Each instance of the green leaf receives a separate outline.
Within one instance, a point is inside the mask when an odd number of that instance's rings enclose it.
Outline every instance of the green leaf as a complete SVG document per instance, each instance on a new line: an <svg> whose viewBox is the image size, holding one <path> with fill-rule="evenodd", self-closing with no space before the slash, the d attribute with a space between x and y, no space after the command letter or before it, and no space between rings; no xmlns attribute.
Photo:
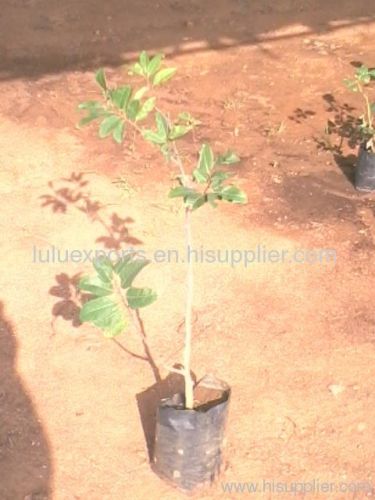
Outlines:
<svg viewBox="0 0 375 500"><path fill-rule="evenodd" d="M209 200L206 195L202 194L195 190L191 188L184 186L177 186L179 187L172 188L169 193L169 197L172 198L183 197L185 206L189 207L193 210L195 210L201 206Z"/></svg>
<svg viewBox="0 0 375 500"><path fill-rule="evenodd" d="M90 101L85 101L79 104L78 107L79 110L90 110L98 108L102 108L101 102L93 100L88 100Z"/></svg>
<svg viewBox="0 0 375 500"><path fill-rule="evenodd" d="M191 200L191 202L188 196L187 200L187 204L192 207L191 208L193 211L199 208L205 204L208 201L206 195L201 195L194 200L195 201Z"/></svg>
<svg viewBox="0 0 375 500"><path fill-rule="evenodd" d="M138 309L149 305L154 302L157 298L156 293L152 290L148 288L136 288L132 287L127 290L127 299L129 306L133 309Z"/></svg>
<svg viewBox="0 0 375 500"><path fill-rule="evenodd" d="M142 134L144 138L148 141L161 146L167 142L169 130L168 123L164 117L160 112L156 112L155 117L157 128L157 132L149 129L143 131Z"/></svg>
<svg viewBox="0 0 375 500"><path fill-rule="evenodd" d="M171 158L171 148L169 143L166 143L160 146L160 151L167 161L168 162L170 162Z"/></svg>
<svg viewBox="0 0 375 500"><path fill-rule="evenodd" d="M113 268L112 263L108 257L106 257L102 256L102 257L95 259L93 262L94 267L98 274L101 280L105 283L110 283L112 278L113 272Z"/></svg>
<svg viewBox="0 0 375 500"><path fill-rule="evenodd" d="M174 125L172 129L169 134L169 139L171 140L175 140L181 138L192 130L192 126L180 125Z"/></svg>
<svg viewBox="0 0 375 500"><path fill-rule="evenodd" d="M155 97L151 97L145 101L142 106L135 119L135 121L139 121L145 119L148 115L154 108L156 99Z"/></svg>
<svg viewBox="0 0 375 500"><path fill-rule="evenodd" d="M207 200L210 205L215 208L217 207L217 203L215 201L219 199L219 194L217 193L208 193L207 196Z"/></svg>
<svg viewBox="0 0 375 500"><path fill-rule="evenodd" d="M81 128L87 125L97 118L98 117L91 115L89 115L81 119L78 123L78 127Z"/></svg>
<svg viewBox="0 0 375 500"><path fill-rule="evenodd" d="M162 145L165 143L166 139L155 132L151 130L144 130L142 133L144 139L154 144L161 145Z"/></svg>
<svg viewBox="0 0 375 500"><path fill-rule="evenodd" d="M182 197L186 197L190 196L199 195L199 193L193 189L183 186L179 186L174 188L173 188L169 191L169 195L167 195L171 198Z"/></svg>
<svg viewBox="0 0 375 500"><path fill-rule="evenodd" d="M105 114L105 111L100 102L91 100L92 101L86 101L79 104L78 107L79 110L84 110L88 112L87 116L86 116L79 121L78 126L82 127L88 124L99 117Z"/></svg>
<svg viewBox="0 0 375 500"><path fill-rule="evenodd" d="M178 117L179 122L183 122L185 125L189 125L192 129L193 128L196 126L201 124L201 122L193 117L190 113L186 112L183 112L179 114Z"/></svg>
<svg viewBox="0 0 375 500"><path fill-rule="evenodd" d="M193 177L195 181L201 184L203 184L207 182L208 181L208 177L200 172L197 168L193 171Z"/></svg>
<svg viewBox="0 0 375 500"><path fill-rule="evenodd" d="M123 332L127 325L127 320L122 309L117 304L114 296L105 296L90 300L84 304L80 312L80 320L83 322L90 322L102 329L107 337L113 337Z"/></svg>
<svg viewBox="0 0 375 500"><path fill-rule="evenodd" d="M139 62L137 62L129 69L128 74L131 75L135 74L141 76L145 76L145 72L143 71L142 67Z"/></svg>
<svg viewBox="0 0 375 500"><path fill-rule="evenodd" d="M148 55L146 51L142 51L140 54L139 58L139 62L141 66L144 73L145 75L147 72L147 68L149 63L149 59Z"/></svg>
<svg viewBox="0 0 375 500"><path fill-rule="evenodd" d="M132 99L128 105L127 110L127 116L130 120L134 121L136 118L140 108L140 101L138 100Z"/></svg>
<svg viewBox="0 0 375 500"><path fill-rule="evenodd" d="M240 158L239 157L235 152L229 150L224 154L219 156L217 160L217 163L221 165L229 165L234 164L240 162Z"/></svg>
<svg viewBox="0 0 375 500"><path fill-rule="evenodd" d="M113 338L125 332L128 326L128 318L121 314L119 310L113 313L113 314L107 322L107 323L103 328L102 326L104 336L107 338Z"/></svg>
<svg viewBox="0 0 375 500"><path fill-rule="evenodd" d="M99 129L99 136L100 138L104 138L110 135L112 132L118 125L121 121L121 118L115 115L108 115L101 123Z"/></svg>
<svg viewBox="0 0 375 500"><path fill-rule="evenodd" d="M82 308L80 313L80 317L81 321L95 322L99 321L103 324L116 308L116 303L113 296L108 296L98 297L87 301Z"/></svg>
<svg viewBox="0 0 375 500"><path fill-rule="evenodd" d="M178 119L181 121L186 122L190 122L195 120L189 112L181 112L180 114L179 112Z"/></svg>
<svg viewBox="0 0 375 500"><path fill-rule="evenodd" d="M374 136L374 128L371 126L366 125L368 124L362 124L364 125L360 125L360 127L359 127L363 135L368 136Z"/></svg>
<svg viewBox="0 0 375 500"><path fill-rule="evenodd" d="M110 93L110 97L112 102L115 106L121 110L127 109L126 108L128 103L131 95L132 94L132 90L131 86L127 85L115 89Z"/></svg>
<svg viewBox="0 0 375 500"><path fill-rule="evenodd" d="M371 79L371 74L370 76L369 69L365 66L363 65L357 70L356 75L359 80L365 84L367 84L369 83Z"/></svg>
<svg viewBox="0 0 375 500"><path fill-rule="evenodd" d="M156 112L155 118L157 127L158 135L164 139L164 142L166 142L169 134L169 128L168 123L166 119L160 112Z"/></svg>
<svg viewBox="0 0 375 500"><path fill-rule="evenodd" d="M368 67L362 64L357 70L356 73L359 77L360 76L367 75L369 70L368 71Z"/></svg>
<svg viewBox="0 0 375 500"><path fill-rule="evenodd" d="M185 207L186 206L192 208L193 206L202 195L199 192L192 190L192 192L188 193L184 198Z"/></svg>
<svg viewBox="0 0 375 500"><path fill-rule="evenodd" d="M233 174L229 172L215 171L211 177L211 184L214 191L216 191L220 189L224 181L233 176Z"/></svg>
<svg viewBox="0 0 375 500"><path fill-rule="evenodd" d="M346 79L344 80L344 84L350 91L354 92L358 92L358 82L355 80Z"/></svg>
<svg viewBox="0 0 375 500"><path fill-rule="evenodd" d="M112 136L116 143L121 144L123 140L124 137L125 123L124 121L120 121L116 126L113 131Z"/></svg>
<svg viewBox="0 0 375 500"><path fill-rule="evenodd" d="M137 100L141 100L144 95L148 90L148 87L146 86L144 86L142 87L136 91L133 98Z"/></svg>
<svg viewBox="0 0 375 500"><path fill-rule="evenodd" d="M121 280L121 288L127 288L132 285L132 283L135 278L140 272L144 267L148 265L150 261L143 259L138 259L133 258L122 261L119 261L115 268L116 273L118 274Z"/></svg>
<svg viewBox="0 0 375 500"><path fill-rule="evenodd" d="M112 338L117 336L125 332L128 326L128 319L121 310L118 308L112 312L112 314L101 328L103 329L103 333L106 338ZM95 325L100 326L101 325Z"/></svg>
<svg viewBox="0 0 375 500"><path fill-rule="evenodd" d="M148 65L147 72L149 76L152 76L160 69L161 63L164 57L164 54L160 53L158 54L156 54L150 61Z"/></svg>
<svg viewBox="0 0 375 500"><path fill-rule="evenodd" d="M199 170L203 173L209 175L214 165L214 157L213 152L211 148L208 144L204 144L201 149L200 154L198 165Z"/></svg>
<svg viewBox="0 0 375 500"><path fill-rule="evenodd" d="M83 127L87 125L96 119L104 115L104 109L100 109L97 108L93 109L92 109L87 116L81 119L78 124L79 127Z"/></svg>
<svg viewBox="0 0 375 500"><path fill-rule="evenodd" d="M105 69L101 68L95 73L95 79L98 84L102 89L102 90L106 92L107 90L107 84L104 70Z"/></svg>
<svg viewBox="0 0 375 500"><path fill-rule="evenodd" d="M246 193L242 191L238 188L235 186L225 186L219 193L220 196L223 200L234 203L241 204L247 203L247 197Z"/></svg>
<svg viewBox="0 0 375 500"><path fill-rule="evenodd" d="M214 157L213 152L210 146L204 143L201 148L198 163L196 168L193 173L194 179L199 183L203 183L207 182L211 172L214 166Z"/></svg>
<svg viewBox="0 0 375 500"><path fill-rule="evenodd" d="M176 68L165 68L156 73L153 80L153 84L155 85L159 85L163 84L173 77L176 72Z"/></svg>
<svg viewBox="0 0 375 500"><path fill-rule="evenodd" d="M117 282L122 288L127 290L126 297L129 307L136 308L144 307L156 300L156 293L147 288L141 289L130 287L137 274L150 262L145 259L138 258L136 254L130 254L113 264L109 258L104 256L95 260L94 265L98 275L91 278L86 277L81 280L79 286L81 289L89 292L96 297L85 303L80 312L80 317L81 321L89 321L99 328L103 330L105 336L112 337L123 332L128 323L127 310L123 303L123 297L117 286L114 286Z"/></svg>
<svg viewBox="0 0 375 500"><path fill-rule="evenodd" d="M113 268L116 274L118 274L120 273L123 266L127 263L134 258L134 254L130 253L126 254L128 255L125 255L118 260L113 266Z"/></svg>
<svg viewBox="0 0 375 500"><path fill-rule="evenodd" d="M91 277L85 276L80 281L78 285L79 289L85 291L89 292L94 295L99 296L104 296L109 295L113 293L112 284L107 281L103 281L99 276L95 276Z"/></svg>

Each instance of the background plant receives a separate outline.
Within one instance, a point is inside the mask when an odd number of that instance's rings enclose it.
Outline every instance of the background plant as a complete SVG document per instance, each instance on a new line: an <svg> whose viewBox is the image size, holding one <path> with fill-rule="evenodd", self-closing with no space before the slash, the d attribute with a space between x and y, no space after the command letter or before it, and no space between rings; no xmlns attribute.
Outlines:
<svg viewBox="0 0 375 500"><path fill-rule="evenodd" d="M157 54L150 58L146 52L141 52L138 61L129 69L129 75L141 80L141 84L136 86L129 84L114 87L109 85L103 68L97 71L94 77L102 92L102 101L92 100L81 103L78 108L87 114L80 122L81 127L95 121L99 122L98 134L100 138L111 137L118 143L122 143L129 129L136 131L148 142L156 146L168 162L176 167L175 185L170 189L169 196L173 198L181 198L184 208L185 243L187 248L192 248L191 213L204 205L209 204L215 208L220 201L240 204L247 203L247 195L230 181L234 174L229 167L239 162L239 157L231 150L216 155L209 144L202 144L200 148L197 163L188 169L178 149L178 142L201 123L184 110L173 119L168 113L161 111L157 105L155 93L158 87L164 84L174 76L177 69L163 66L164 54ZM129 260L123 268L121 263L113 265L105 261L95 267L99 275L94 279L81 282L81 288L92 293L97 297L86 303L81 312L81 321L91 321L97 326L104 329L107 335L112 336L122 332L126 320L120 313L119 305L124 298L125 307L135 308L146 306L156 298L155 294L147 289L133 289L127 275L133 279L143 266L135 267L135 274L127 270L127 266L134 265L135 260ZM182 372L185 382L185 407L191 409L194 405L191 366L192 314L193 290L193 269L191 259L187 264L187 281L183 362ZM126 288L126 296L122 290ZM96 301L95 306L89 305ZM98 304L104 307L94 307Z"/></svg>
<svg viewBox="0 0 375 500"><path fill-rule="evenodd" d="M363 65L356 71L354 78L343 80L346 86L350 91L361 94L364 104L364 113L360 118L361 122L360 126L360 130L362 137L366 144L366 148L375 152L374 138L375 134L375 102L371 103L368 92L368 88L372 80L375 80L375 69L370 69Z"/></svg>

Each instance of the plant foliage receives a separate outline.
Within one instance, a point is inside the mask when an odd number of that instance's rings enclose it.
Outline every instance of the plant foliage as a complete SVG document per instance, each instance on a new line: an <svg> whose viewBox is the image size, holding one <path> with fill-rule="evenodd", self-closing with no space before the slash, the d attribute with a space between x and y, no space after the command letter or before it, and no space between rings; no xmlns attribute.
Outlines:
<svg viewBox="0 0 375 500"><path fill-rule="evenodd" d="M91 298L84 304L80 312L80 318L82 322L89 322L102 329L106 337L113 337L122 333L126 330L128 323L128 309L137 309L148 306L156 300L156 293L148 288L139 288L133 287L133 281L140 272L150 261L140 259L134 254L130 254L115 263L105 257L98 259L93 263L97 274L90 277L86 276L82 278L79 284L80 290L91 293Z"/></svg>
<svg viewBox="0 0 375 500"><path fill-rule="evenodd" d="M362 139L366 142L367 148L375 151L374 139L375 135L375 102L370 102L369 91L369 87L373 80L375 80L375 69L370 69L363 65L355 72L354 78L350 79L345 79L344 83L349 90L355 93L359 93L363 99L364 105L364 112L360 117L361 124L360 125L360 131Z"/></svg>

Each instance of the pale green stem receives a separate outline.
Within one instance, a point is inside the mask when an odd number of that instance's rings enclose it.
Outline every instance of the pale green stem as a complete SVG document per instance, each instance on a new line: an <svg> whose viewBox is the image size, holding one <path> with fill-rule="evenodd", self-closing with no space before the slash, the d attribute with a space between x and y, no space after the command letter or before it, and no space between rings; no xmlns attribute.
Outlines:
<svg viewBox="0 0 375 500"><path fill-rule="evenodd" d="M191 208L185 208L185 236L186 252L188 260L187 265L187 283L186 300L185 323L185 334L183 360L184 373L185 389L185 405L186 409L192 409L194 405L193 388L193 381L191 375L191 353L192 331L192 318L193 286L194 282L193 277L193 264L190 253L192 245L191 224Z"/></svg>

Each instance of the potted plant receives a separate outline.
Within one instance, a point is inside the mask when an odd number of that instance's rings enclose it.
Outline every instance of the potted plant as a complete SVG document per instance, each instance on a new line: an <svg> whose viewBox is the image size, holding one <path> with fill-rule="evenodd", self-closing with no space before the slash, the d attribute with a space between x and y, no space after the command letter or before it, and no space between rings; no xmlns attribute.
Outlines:
<svg viewBox="0 0 375 500"><path fill-rule="evenodd" d="M201 144L197 161L193 167L188 168L179 152L178 142L200 123L185 111L173 118L157 106L155 93L158 87L171 79L175 72L175 68L163 68L163 54L158 54L150 58L146 52L142 52L128 73L143 81L136 89L128 84L114 87L110 86L102 69L96 73L95 78L102 91L102 101L86 101L78 106L87 113L79 124L85 125L95 120L99 121L99 137L112 136L117 143L122 143L128 131L133 130L158 148L169 164L176 168L175 185L169 190L169 197L181 199L184 209L185 244L187 249L192 247L191 226L191 217L196 210L208 204L215 208L220 201L242 204L247 202L246 194L230 182L232 175L231 166L239 162L239 158L232 150L216 156L209 144ZM160 402L157 419L153 466L156 472L174 484L188 490L213 480L219 472L224 429L231 388L226 383L207 376L194 386L191 368L193 278L193 260L188 258L184 342L182 368L175 370L184 376L184 394L178 394ZM80 284L81 289L93 294L93 298L84 304L80 316L82 321L90 321L111 337L124 331L129 311L151 304L156 298L155 293L148 289L133 288L132 281L148 262L132 254L114 264L105 258L95 264L97 275L93 278L84 278ZM154 127L144 126L149 122L154 122Z"/></svg>
<svg viewBox="0 0 375 500"><path fill-rule="evenodd" d="M375 134L375 103L371 103L368 91L371 81L375 79L375 69L370 69L363 65L356 71L353 79L347 79L343 81L350 91L360 94L363 100L364 108L364 112L360 119L359 132L362 140L360 146L358 158L358 164L355 171L355 188L361 191L371 191L375 190L375 144L374 140Z"/></svg>

